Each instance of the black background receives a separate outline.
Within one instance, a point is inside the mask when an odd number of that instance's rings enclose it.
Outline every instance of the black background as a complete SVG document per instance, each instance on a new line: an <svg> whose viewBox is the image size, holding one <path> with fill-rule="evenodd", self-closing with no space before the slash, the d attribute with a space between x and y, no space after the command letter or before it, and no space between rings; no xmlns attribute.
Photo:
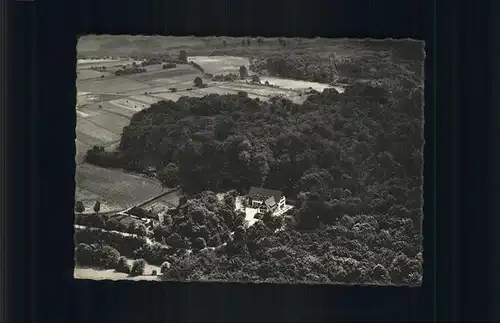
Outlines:
<svg viewBox="0 0 500 323"><path fill-rule="evenodd" d="M7 301L4 308L10 321L74 321L286 321L395 320L406 321L429 320L487 320L492 318L493 308L490 298L492 267L489 251L491 230L492 195L489 190L492 180L491 130L492 58L488 24L493 13L487 1L411 1L407 0L243 1L143 1L37 0L32 2L7 1L7 49L5 130L6 186L4 236L6 240L4 247ZM302 37L413 38L426 40L425 185L424 257L425 263L424 286L420 288L227 284L207 283L93 282L73 280L73 233L74 169L76 49L77 34L166 34L170 35L287 36Z"/></svg>

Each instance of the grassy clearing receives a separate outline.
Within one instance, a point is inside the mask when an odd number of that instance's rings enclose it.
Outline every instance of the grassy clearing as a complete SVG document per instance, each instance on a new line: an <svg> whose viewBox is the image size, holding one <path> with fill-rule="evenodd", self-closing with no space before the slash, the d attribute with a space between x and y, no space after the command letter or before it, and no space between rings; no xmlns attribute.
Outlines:
<svg viewBox="0 0 500 323"><path fill-rule="evenodd" d="M114 141L119 139L119 134L114 133L105 129L98 125L93 123L86 119L81 117L77 117L77 130L76 128L77 138L84 143L91 146L96 145L102 145L108 142Z"/></svg>
<svg viewBox="0 0 500 323"><path fill-rule="evenodd" d="M100 114L86 119L113 133L120 135L123 131L123 127L127 126L131 121L127 118L114 114L104 111L100 111Z"/></svg>
<svg viewBox="0 0 500 323"><path fill-rule="evenodd" d="M80 187L76 187L75 192L75 199L77 200L84 201L93 200L95 201L98 197L97 195L91 192Z"/></svg>
<svg viewBox="0 0 500 323"><path fill-rule="evenodd" d="M143 176L136 175L117 169L108 169L87 164L77 165L76 174L76 184L79 189L83 189L96 195L102 200L114 205L119 205L120 207L127 208L144 201L157 195L164 191L160 182Z"/></svg>
<svg viewBox="0 0 500 323"><path fill-rule="evenodd" d="M85 209L84 213L90 213L94 212L93 208L97 200L102 201L101 203L100 212L106 212L116 210L122 208L118 205L109 203L101 200L99 196L87 190L77 186L75 189L75 201L81 201L84 205Z"/></svg>
<svg viewBox="0 0 500 323"><path fill-rule="evenodd" d="M164 203L168 205L172 205L177 206L179 203L179 199L181 195L182 194L178 191L176 191L171 193L170 193L154 201L156 203ZM172 189L168 189L166 190L170 190Z"/></svg>

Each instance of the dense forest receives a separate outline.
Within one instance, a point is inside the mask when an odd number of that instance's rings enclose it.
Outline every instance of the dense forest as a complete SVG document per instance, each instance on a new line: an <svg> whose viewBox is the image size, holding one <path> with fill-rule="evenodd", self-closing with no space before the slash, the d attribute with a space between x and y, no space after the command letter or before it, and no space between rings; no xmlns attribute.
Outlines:
<svg viewBox="0 0 500 323"><path fill-rule="evenodd" d="M302 105L283 98L274 98L267 102L251 99L243 92L236 95L209 95L202 98L181 98L178 102L162 101L134 115L129 125L124 128L118 152L108 152L97 146L87 153L87 162L107 167L118 167L140 172L153 167L159 180L169 187L180 185L188 196L177 209L170 210L165 222L155 232L155 239L169 246L170 268L164 275L164 279L216 279L246 281L420 284L422 277L422 249L423 95L423 76L420 71L410 71L411 64L400 67L395 63L383 71L369 70L371 81L351 77L344 93L331 89L309 96ZM232 201L217 202L214 193L236 190L234 195L245 194L250 186L261 186L282 191L294 204L293 216L282 223L266 218L247 229L241 216L227 205ZM297 60L273 56L266 59L265 69L275 75L326 82L331 81L329 70L320 67L318 73L308 72L315 57L296 54ZM250 69L265 70L256 59ZM318 58L318 64L330 64Z"/></svg>
<svg viewBox="0 0 500 323"><path fill-rule="evenodd" d="M416 86L423 86L423 68L424 50L421 42L388 42L381 41L366 43L371 55L338 55L332 52L312 52L308 50L287 50L269 54L269 53L258 55L252 58L250 68L255 73L294 79L325 83L333 83L352 84L364 80L376 80L392 87L395 83L408 82Z"/></svg>

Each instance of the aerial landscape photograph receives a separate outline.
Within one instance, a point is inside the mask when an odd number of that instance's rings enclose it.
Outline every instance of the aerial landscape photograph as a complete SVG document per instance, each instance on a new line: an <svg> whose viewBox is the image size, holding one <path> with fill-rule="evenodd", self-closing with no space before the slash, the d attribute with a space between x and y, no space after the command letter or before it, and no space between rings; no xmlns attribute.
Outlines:
<svg viewBox="0 0 500 323"><path fill-rule="evenodd" d="M109 280L219 282L303 284L396 285L421 286L423 278L423 258L424 76L425 42L409 39L358 39L99 35L85 35L78 39L75 86L76 90L74 248L74 277L78 279Z"/></svg>

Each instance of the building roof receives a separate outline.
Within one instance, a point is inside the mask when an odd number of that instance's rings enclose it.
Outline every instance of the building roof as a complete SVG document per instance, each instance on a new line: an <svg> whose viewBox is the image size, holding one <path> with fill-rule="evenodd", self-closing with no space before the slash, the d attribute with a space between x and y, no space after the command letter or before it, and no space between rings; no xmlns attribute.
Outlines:
<svg viewBox="0 0 500 323"><path fill-rule="evenodd" d="M267 189L255 187L251 187L247 196L253 199L263 200L267 200L270 197L274 197L274 200L276 204L280 200L283 195L284 194L280 191Z"/></svg>
<svg viewBox="0 0 500 323"><path fill-rule="evenodd" d="M272 196L266 200L265 201L264 203L268 206L268 208L272 209L276 206L276 202L274 197Z"/></svg>

